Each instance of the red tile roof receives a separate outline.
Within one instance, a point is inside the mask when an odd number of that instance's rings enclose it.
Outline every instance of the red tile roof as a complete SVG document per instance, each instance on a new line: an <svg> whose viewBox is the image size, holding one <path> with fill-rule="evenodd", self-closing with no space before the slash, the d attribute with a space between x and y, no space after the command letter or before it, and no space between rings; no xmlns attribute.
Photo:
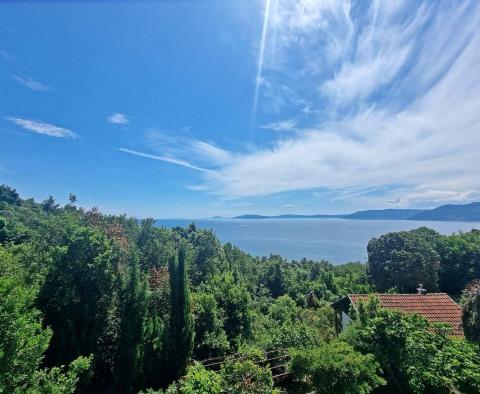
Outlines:
<svg viewBox="0 0 480 394"><path fill-rule="evenodd" d="M393 309L409 313L417 313L424 316L430 323L446 323L451 325L453 329L453 334L459 336L463 336L462 321L462 311L459 305L452 300L446 293L433 293L424 295L416 294L373 294L378 298L380 303L384 308ZM367 294L349 294L348 297L354 306L360 301L367 301L371 295Z"/></svg>

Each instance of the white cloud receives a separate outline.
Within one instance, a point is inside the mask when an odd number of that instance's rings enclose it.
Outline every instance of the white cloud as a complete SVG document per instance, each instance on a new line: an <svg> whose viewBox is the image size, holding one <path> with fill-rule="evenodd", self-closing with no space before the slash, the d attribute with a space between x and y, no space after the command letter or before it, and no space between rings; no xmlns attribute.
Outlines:
<svg viewBox="0 0 480 394"><path fill-rule="evenodd" d="M387 1L287 0L276 0L272 6L269 31L265 48L264 68L262 79L271 83L262 85L263 89L259 109L268 112L272 104L289 103L289 98L295 96L316 100L314 107L329 108L329 112L334 118L338 109L346 109L350 112L368 104L368 99L383 89L388 89L390 94L400 97L429 88L452 63L475 31L474 23L478 10L477 1L465 1L460 4L423 2L410 0ZM389 101L396 102L396 97L383 97ZM277 86L282 86L283 93Z"/></svg>
<svg viewBox="0 0 480 394"><path fill-rule="evenodd" d="M51 89L50 86L44 84L32 78L28 77L24 77L17 75L12 75L12 76L16 81L30 89L34 91L47 91Z"/></svg>
<svg viewBox="0 0 480 394"><path fill-rule="evenodd" d="M461 192L453 190L437 190L427 189L425 190L420 190L405 194L397 200L404 200L407 204L422 202L445 203L451 202L458 203L474 200L480 199L480 190L466 190Z"/></svg>
<svg viewBox="0 0 480 394"><path fill-rule="evenodd" d="M168 131L150 130L147 134L146 141L146 145L152 150L164 156L175 157L188 161L194 160L202 164L202 166L212 167L216 167L227 164L231 161L233 155L229 152L216 146L212 143L200 140L192 137L190 131L173 133Z"/></svg>
<svg viewBox="0 0 480 394"><path fill-rule="evenodd" d="M365 16L365 22L355 20L356 36L354 42L344 51L339 64L334 70L334 75L323 83L321 91L332 99L338 104L345 105L350 104L354 100L364 100L397 78L401 69L407 65L409 58L414 49L415 39L422 32L429 17L428 9L423 3L411 8L406 17L402 15L405 5L404 1L389 2L372 1Z"/></svg>
<svg viewBox="0 0 480 394"><path fill-rule="evenodd" d="M299 50L298 54L304 58L307 66L311 66L310 59L321 56L318 49L322 49L322 62L334 62L345 54L351 44L354 27L350 14L351 6L350 1L326 0L278 0L274 5L271 17L271 33L269 38L269 45L267 49L269 56L265 61L268 68L276 69L289 61L290 50ZM311 58L307 59L306 48L311 52Z"/></svg>
<svg viewBox="0 0 480 394"><path fill-rule="evenodd" d="M322 91L343 104L349 104L352 100L365 98L387 83L391 82L407 59L408 51L407 47L400 50L394 50L389 53L357 63L345 63L339 72L334 78L325 82L322 87Z"/></svg>
<svg viewBox="0 0 480 394"><path fill-rule="evenodd" d="M125 114L121 113L114 113L110 115L109 115L107 119L108 122L114 124L125 125L129 123L129 119Z"/></svg>
<svg viewBox="0 0 480 394"><path fill-rule="evenodd" d="M149 149L161 155L148 158L175 160L202 171L202 183L188 188L216 193L227 199L255 197L309 189L315 198L333 201L361 201L408 206L454 201L463 202L479 198L478 149L480 145L480 74L477 70L480 63L480 2L466 1L460 5L444 2L434 5L427 1L371 1L366 8L363 1L352 5L349 1L273 0L271 7L260 85L259 110L278 112L286 109L283 119L263 126L268 129L295 133L270 134L272 142L241 152L231 152L212 143L196 139L189 134L153 133L148 140ZM294 119L301 119L306 128L300 129Z"/></svg>
<svg viewBox="0 0 480 394"><path fill-rule="evenodd" d="M220 164L226 164L232 159L232 155L227 151L207 142L198 140L194 140L186 143L190 145L192 151L195 155L200 156L205 158L209 161L211 165Z"/></svg>
<svg viewBox="0 0 480 394"><path fill-rule="evenodd" d="M276 140L268 147L258 148L252 152L233 155L231 161L213 173L206 174L204 180L209 189L224 196L235 197L263 196L295 190L327 189L332 190L354 190L347 198L354 199L366 193L354 191L359 188L374 190L393 184L403 190L401 200L412 205L421 198L419 193L431 201L466 201L479 197L473 191L480 189L480 177L478 173L478 148L480 144L480 73L476 72L480 63L480 36L472 33L480 31L480 8L473 2L466 6L438 10L421 5L405 17L401 17L409 8L401 5L392 10L388 1L370 18L382 19L396 22L384 28L369 30L371 38L357 37L356 44L366 46L361 49L367 62L340 62L337 83L343 78L342 70L351 64L351 72L342 83L347 91L345 102L362 97L366 105L356 107L345 114L321 121L316 126ZM371 99L370 95L390 83L381 100ZM417 38L416 48L410 47L404 38L413 36ZM304 28L314 28L307 19L297 22ZM391 42L376 46L377 35L384 35L380 40ZM393 53L401 54L399 64L389 56ZM458 40L451 40L454 31L459 31ZM431 46L422 41L423 37L433 40ZM334 105L338 98L331 96L329 104ZM398 197L395 192L390 193L393 202ZM373 66L369 62L378 60L380 66ZM426 26L426 15L430 19Z"/></svg>
<svg viewBox="0 0 480 394"><path fill-rule="evenodd" d="M154 155L125 148L118 148L118 150L123 152L142 157L154 160L162 161L181 166L196 170L203 172L211 172L210 170L196 166L186 161L178 159L171 157Z"/></svg>
<svg viewBox="0 0 480 394"><path fill-rule="evenodd" d="M68 129L56 126L43 122L35 120L17 118L13 117L4 118L19 126L25 129L35 133L49 136L53 137L64 138L76 138L77 134L72 131Z"/></svg>
<svg viewBox="0 0 480 394"><path fill-rule="evenodd" d="M341 188L368 185L372 187L393 183L422 185L435 182L437 186L452 187L458 192L480 187L480 180L477 175L478 147L480 143L480 98L473 93L474 87L480 88L480 82L475 74L465 74L465 68L474 67L480 50L479 42L472 42L470 48L458 62L447 78L415 105L401 112L369 111L294 137L278 141L272 148L236 156L234 161L215 173L207 175L207 183L222 194L240 197L271 194L285 191L321 188ZM469 81L462 80L465 75L470 75Z"/></svg>
<svg viewBox="0 0 480 394"><path fill-rule="evenodd" d="M291 120L287 120L276 122L270 123L263 126L261 128L266 129L276 131L294 131L297 129L296 124L296 122L290 119Z"/></svg>

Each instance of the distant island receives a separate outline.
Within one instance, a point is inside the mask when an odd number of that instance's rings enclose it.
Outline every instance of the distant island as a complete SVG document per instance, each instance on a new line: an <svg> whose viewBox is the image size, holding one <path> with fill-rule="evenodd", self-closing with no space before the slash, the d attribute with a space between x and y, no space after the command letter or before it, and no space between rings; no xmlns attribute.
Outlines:
<svg viewBox="0 0 480 394"><path fill-rule="evenodd" d="M340 214L336 215L318 214L311 215L295 214L286 214L271 216L252 214L247 214L234 217L234 219L287 219L310 218L334 218L347 219L370 220L407 220L430 221L472 221L470 222L480 221L480 202L471 202L473 203L458 205L448 204L432 209L425 210L413 209L393 209L371 210L358 211L350 214Z"/></svg>

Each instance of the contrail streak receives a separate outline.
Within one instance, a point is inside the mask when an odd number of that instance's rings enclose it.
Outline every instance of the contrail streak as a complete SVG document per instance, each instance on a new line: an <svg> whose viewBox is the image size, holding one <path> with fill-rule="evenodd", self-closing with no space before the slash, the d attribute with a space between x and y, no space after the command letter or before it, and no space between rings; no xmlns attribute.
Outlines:
<svg viewBox="0 0 480 394"><path fill-rule="evenodd" d="M252 126L254 125L255 121L256 114L258 101L259 91L262 73L264 58L265 47L269 16L270 10L270 6L271 0L266 0L265 5L265 9L260 47L257 69L255 85L255 90L252 111Z"/></svg>

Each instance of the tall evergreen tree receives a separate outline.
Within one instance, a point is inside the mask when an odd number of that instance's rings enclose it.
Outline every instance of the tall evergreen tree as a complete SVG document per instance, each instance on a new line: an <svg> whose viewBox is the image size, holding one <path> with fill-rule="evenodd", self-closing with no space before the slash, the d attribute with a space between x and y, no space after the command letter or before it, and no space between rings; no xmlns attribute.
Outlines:
<svg viewBox="0 0 480 394"><path fill-rule="evenodd" d="M166 266L159 269L152 269L149 274L149 286L146 328L145 333L145 341L143 359L143 363L144 387L160 388L170 382L169 377L158 372L165 371L167 358L168 345L170 304L169 274Z"/></svg>
<svg viewBox="0 0 480 394"><path fill-rule="evenodd" d="M273 298L279 297L285 293L285 281L282 269L280 263L276 261L275 265L270 268L269 277L267 284L268 287Z"/></svg>
<svg viewBox="0 0 480 394"><path fill-rule="evenodd" d="M42 206L44 211L47 213L51 213L58 209L59 208L59 204L55 202L55 199L50 195L47 199L42 202Z"/></svg>
<svg viewBox="0 0 480 394"><path fill-rule="evenodd" d="M142 364L143 358L143 349L145 337L145 330L147 307L147 286L145 281L140 272L137 255L131 254L129 257L128 275L122 280L121 294L120 321L120 337L117 355L116 367L117 387L117 392L131 392L141 377Z"/></svg>
<svg viewBox="0 0 480 394"><path fill-rule="evenodd" d="M178 257L173 256L169 262L171 295L170 310L170 324L169 347L170 351L169 358L169 365L171 369L173 378L178 378L184 374L188 361L191 356L193 348L194 328L193 317L191 311L191 303L185 269L186 254L184 245L181 245L178 252Z"/></svg>

